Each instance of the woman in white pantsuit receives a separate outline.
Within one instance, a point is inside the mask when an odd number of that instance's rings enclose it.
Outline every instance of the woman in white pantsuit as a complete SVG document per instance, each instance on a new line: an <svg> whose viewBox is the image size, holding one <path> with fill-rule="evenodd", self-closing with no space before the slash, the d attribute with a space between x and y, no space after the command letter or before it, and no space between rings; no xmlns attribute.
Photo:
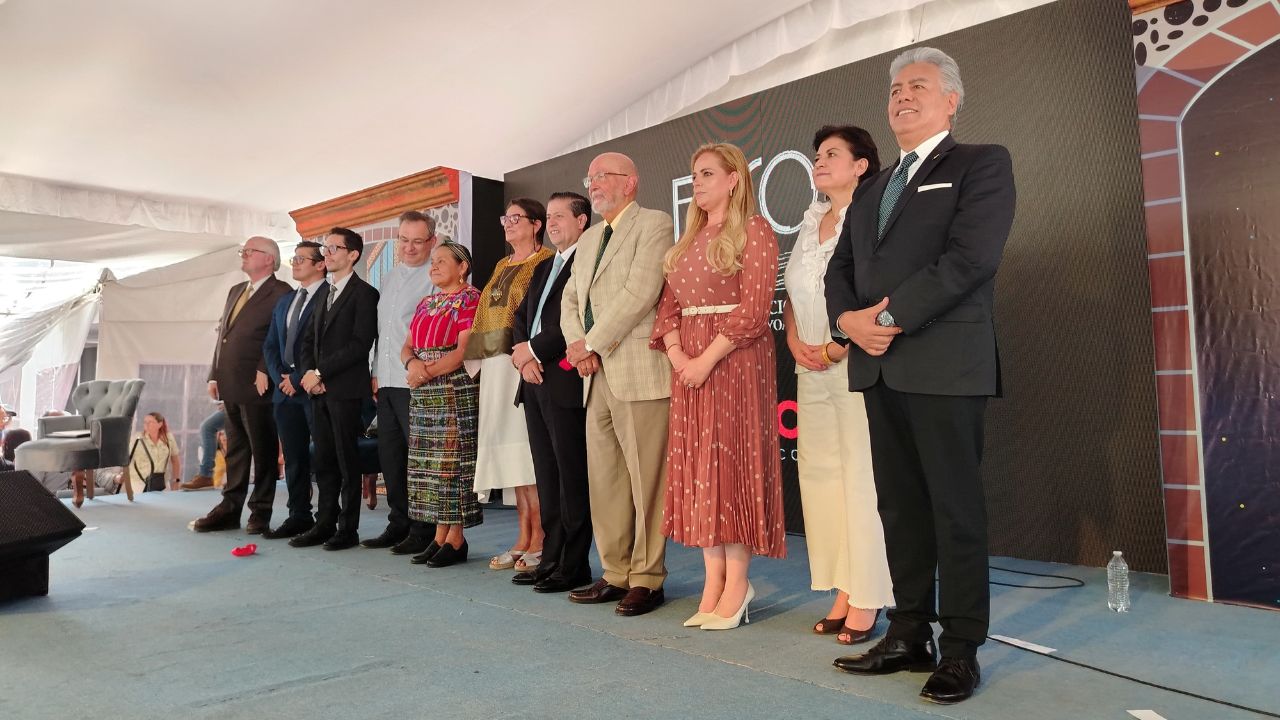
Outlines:
<svg viewBox="0 0 1280 720"><path fill-rule="evenodd" d="M893 596L873 475L866 413L862 393L848 391L847 348L832 341L826 309L824 276L858 181L879 171L877 149L867 131L851 126L826 126L815 135L814 187L829 198L815 203L807 211L784 274L788 299L784 312L788 345L796 361L798 414L798 468L813 590L839 590L829 613L812 628L816 634L837 634L837 642L848 645L869 640L881 608L892 605Z"/></svg>

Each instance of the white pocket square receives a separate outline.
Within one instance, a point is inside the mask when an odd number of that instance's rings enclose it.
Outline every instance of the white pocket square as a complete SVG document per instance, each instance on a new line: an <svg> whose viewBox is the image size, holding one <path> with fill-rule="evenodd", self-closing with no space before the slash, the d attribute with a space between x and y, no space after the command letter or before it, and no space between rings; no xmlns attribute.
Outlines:
<svg viewBox="0 0 1280 720"><path fill-rule="evenodd" d="M944 188L949 188L953 186L953 183L948 182L944 183L939 183L926 185L922 185L917 188L917 192L924 192L926 191Z"/></svg>

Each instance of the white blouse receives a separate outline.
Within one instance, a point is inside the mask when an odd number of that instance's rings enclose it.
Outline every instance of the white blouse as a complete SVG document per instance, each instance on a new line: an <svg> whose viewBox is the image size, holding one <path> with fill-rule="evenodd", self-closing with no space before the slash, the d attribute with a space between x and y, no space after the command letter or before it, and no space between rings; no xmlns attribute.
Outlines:
<svg viewBox="0 0 1280 720"><path fill-rule="evenodd" d="M806 211L796 240L790 255L784 275L784 282L799 339L806 344L819 345L832 341L826 308L825 287L825 273L836 246L847 208L839 213L836 224L837 234L824 243L819 243L819 229L822 217L830 210L830 202L816 201ZM797 363L796 374L810 371Z"/></svg>

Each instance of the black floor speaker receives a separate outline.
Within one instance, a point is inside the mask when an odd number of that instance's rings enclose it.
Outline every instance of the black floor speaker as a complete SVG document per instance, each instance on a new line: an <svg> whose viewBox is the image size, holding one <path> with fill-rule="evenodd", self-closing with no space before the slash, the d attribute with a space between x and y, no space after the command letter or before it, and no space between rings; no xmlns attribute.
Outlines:
<svg viewBox="0 0 1280 720"><path fill-rule="evenodd" d="M49 555L81 534L85 526L76 515L39 483L28 471L0 472L0 602L22 597L47 595L49 584Z"/></svg>

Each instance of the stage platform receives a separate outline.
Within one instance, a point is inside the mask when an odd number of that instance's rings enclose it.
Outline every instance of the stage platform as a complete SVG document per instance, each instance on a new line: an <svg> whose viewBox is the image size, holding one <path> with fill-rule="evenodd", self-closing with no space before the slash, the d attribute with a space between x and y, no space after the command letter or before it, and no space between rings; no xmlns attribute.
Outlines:
<svg viewBox="0 0 1280 720"><path fill-rule="evenodd" d="M617 617L610 606L573 606L564 595L540 595L509 583L511 571L489 571L486 558L506 548L517 531L514 509L486 509L486 524L469 531L472 561L462 566L429 570L383 551L296 549L237 531L195 535L186 524L217 502L216 492L144 493L132 505L119 495L87 502L78 514L91 529L52 557L50 596L0 605L0 719L323 718L898 718L1130 718L1130 710L1150 710L1167 719L1253 719L1261 715L1146 686L989 641L979 653L985 680L973 700L949 708L928 704L916 697L925 675L859 678L834 670L830 660L849 651L808 629L829 608L830 595L809 591L804 538L789 537L787 560L757 560L751 572L758 595L749 626L721 633L682 628L680 623L695 610L701 579L700 552L671 544L666 606L639 619ZM1134 575L1132 613L1120 615L1107 611L1103 570L993 558L995 566L1078 577L1086 586L1062 591L992 587L993 633L1055 649L1054 656L1280 714L1280 612L1170 599L1164 576ZM385 505L362 514L362 528L371 537L385 526ZM253 540L260 554L239 560L228 551ZM993 581L1054 583L993 571ZM284 516L281 484L277 514Z"/></svg>

